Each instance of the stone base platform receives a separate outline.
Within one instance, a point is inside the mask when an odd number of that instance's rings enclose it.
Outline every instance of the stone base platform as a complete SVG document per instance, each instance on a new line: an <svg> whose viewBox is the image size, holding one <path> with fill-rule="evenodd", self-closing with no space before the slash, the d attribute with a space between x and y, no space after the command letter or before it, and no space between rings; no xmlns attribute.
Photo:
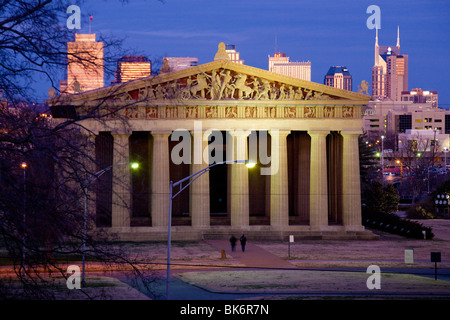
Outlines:
<svg viewBox="0 0 450 320"><path fill-rule="evenodd" d="M246 228L235 228L228 226L213 227L206 229L200 229L184 226L176 226L171 228L171 239L174 241L189 241L212 240L229 239L232 234L238 238L244 233L249 240L264 241L264 240L277 241L288 241L290 235L294 236L295 241L302 240L378 240L379 236L363 228L355 231L349 230L345 230L343 226L331 226L324 230L313 230L308 226L290 226L284 230L278 230L269 226L250 226ZM131 227L129 228L109 228L109 232L119 241L167 241L167 229L147 227Z"/></svg>

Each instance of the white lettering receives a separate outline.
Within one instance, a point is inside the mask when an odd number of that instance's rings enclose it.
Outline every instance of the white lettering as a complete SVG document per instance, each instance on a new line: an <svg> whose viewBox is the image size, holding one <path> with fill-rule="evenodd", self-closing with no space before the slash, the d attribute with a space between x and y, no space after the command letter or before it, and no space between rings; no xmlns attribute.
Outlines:
<svg viewBox="0 0 450 320"><path fill-rule="evenodd" d="M67 18L66 24L67 28L71 30L74 29L81 29L81 10L79 6L75 5L69 5L71 6L67 7L66 13L70 14L73 13L72 15Z"/></svg>
<svg viewBox="0 0 450 320"><path fill-rule="evenodd" d="M375 265L370 265L367 269L366 273L371 274L367 280L366 284L368 289L372 290L373 289L381 289L381 272L379 266Z"/></svg>
<svg viewBox="0 0 450 320"><path fill-rule="evenodd" d="M81 289L81 286L80 269L78 266L74 265L70 265L67 269L67 274L70 274L66 281L67 288L71 290L74 289Z"/></svg>
<svg viewBox="0 0 450 320"><path fill-rule="evenodd" d="M371 5L367 8L366 13L368 14L372 13L372 15L367 19L366 24L368 29L372 29L376 28L377 29L381 29L381 10L379 6L375 5Z"/></svg>

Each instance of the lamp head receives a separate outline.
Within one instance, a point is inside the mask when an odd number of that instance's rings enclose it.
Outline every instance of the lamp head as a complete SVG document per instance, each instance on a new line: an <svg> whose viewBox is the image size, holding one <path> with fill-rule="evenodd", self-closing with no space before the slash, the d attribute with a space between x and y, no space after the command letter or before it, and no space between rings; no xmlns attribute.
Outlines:
<svg viewBox="0 0 450 320"><path fill-rule="evenodd" d="M139 163L135 162L132 162L131 164L131 168L134 169L140 168L139 167Z"/></svg>
<svg viewBox="0 0 450 320"><path fill-rule="evenodd" d="M252 168L255 167L256 163L256 161L252 160L247 160L246 163L245 163L248 168Z"/></svg>

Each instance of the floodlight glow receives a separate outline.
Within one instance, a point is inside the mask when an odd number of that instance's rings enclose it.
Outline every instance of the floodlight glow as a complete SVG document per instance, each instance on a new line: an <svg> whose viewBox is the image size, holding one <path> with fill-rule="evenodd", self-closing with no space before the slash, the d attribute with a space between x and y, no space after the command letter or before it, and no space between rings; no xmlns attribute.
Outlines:
<svg viewBox="0 0 450 320"><path fill-rule="evenodd" d="M137 169L139 167L139 163L135 162L131 163L131 168L133 169Z"/></svg>
<svg viewBox="0 0 450 320"><path fill-rule="evenodd" d="M246 163L246 166L249 168L253 168L254 166L255 168L256 162L252 160L248 160Z"/></svg>

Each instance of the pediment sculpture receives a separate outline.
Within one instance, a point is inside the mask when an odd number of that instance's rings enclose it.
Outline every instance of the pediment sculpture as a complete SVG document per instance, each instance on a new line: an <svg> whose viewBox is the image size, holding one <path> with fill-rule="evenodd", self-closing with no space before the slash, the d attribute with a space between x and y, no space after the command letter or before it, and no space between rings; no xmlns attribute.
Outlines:
<svg viewBox="0 0 450 320"><path fill-rule="evenodd" d="M123 93L115 96L113 100L128 100L132 99L143 100L164 100L168 99L185 100L270 100L333 100L333 98L321 92L312 89L274 81L260 77L241 73L229 69L222 68L213 70L205 72L201 72L182 78L160 83L150 84L137 90L136 95L129 92Z"/></svg>

